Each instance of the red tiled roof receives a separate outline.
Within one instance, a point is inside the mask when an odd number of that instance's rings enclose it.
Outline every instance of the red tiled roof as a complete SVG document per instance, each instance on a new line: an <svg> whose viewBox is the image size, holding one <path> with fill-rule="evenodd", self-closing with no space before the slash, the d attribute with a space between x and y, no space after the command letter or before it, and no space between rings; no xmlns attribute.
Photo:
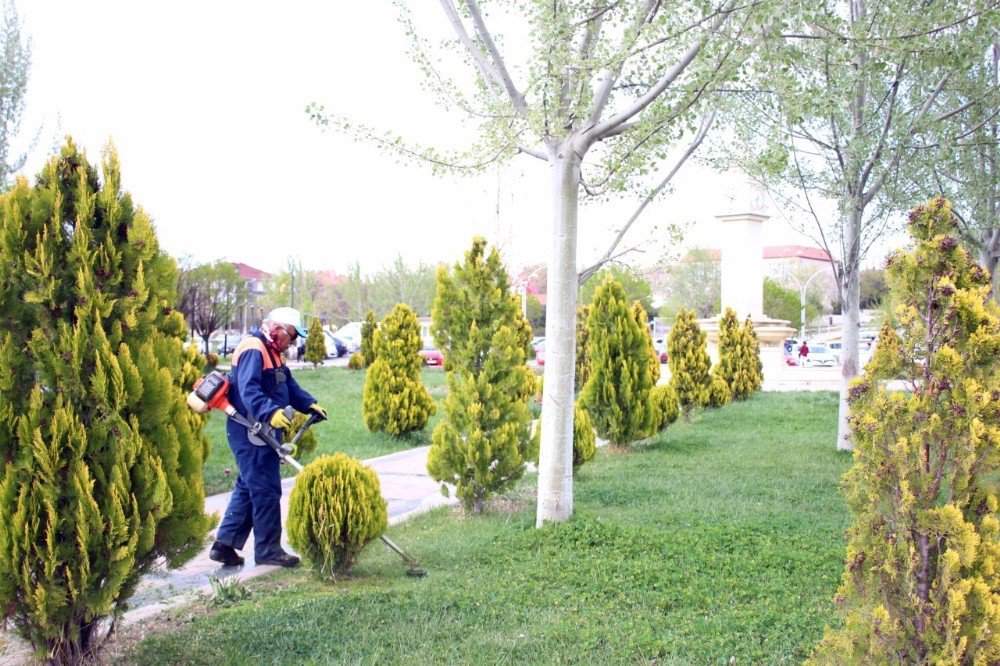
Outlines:
<svg viewBox="0 0 1000 666"><path fill-rule="evenodd" d="M824 249L797 245L785 245L781 246L767 246L763 248L763 259L798 258L822 261L830 261L830 256ZM721 261L721 249L711 249L702 249L703 253L707 255L707 259L711 261ZM682 260L686 262L695 260L690 251Z"/></svg>
<svg viewBox="0 0 1000 666"><path fill-rule="evenodd" d="M240 262L231 262L238 270L241 277L246 280L253 279L265 280L273 277L269 273Z"/></svg>
<svg viewBox="0 0 1000 666"><path fill-rule="evenodd" d="M828 252L820 248L810 247L798 245L786 245L782 246L770 246L764 248L764 259L787 258L798 258L822 261L830 261L831 258Z"/></svg>
<svg viewBox="0 0 1000 666"><path fill-rule="evenodd" d="M341 284L347 281L347 276L339 275L334 271L317 271L317 277L319 282L324 285L334 285Z"/></svg>

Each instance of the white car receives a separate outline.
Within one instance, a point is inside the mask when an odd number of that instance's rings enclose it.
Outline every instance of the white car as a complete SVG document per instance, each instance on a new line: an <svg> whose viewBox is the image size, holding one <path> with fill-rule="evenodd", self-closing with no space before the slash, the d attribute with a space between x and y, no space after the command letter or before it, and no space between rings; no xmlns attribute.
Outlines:
<svg viewBox="0 0 1000 666"><path fill-rule="evenodd" d="M826 366L833 367L839 363L839 359L824 345L809 346L809 350L804 362L804 366Z"/></svg>

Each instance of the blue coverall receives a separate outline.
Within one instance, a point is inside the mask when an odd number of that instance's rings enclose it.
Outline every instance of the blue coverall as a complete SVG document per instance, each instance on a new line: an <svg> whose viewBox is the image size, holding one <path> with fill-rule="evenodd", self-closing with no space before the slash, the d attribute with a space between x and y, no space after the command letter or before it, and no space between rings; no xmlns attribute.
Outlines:
<svg viewBox="0 0 1000 666"><path fill-rule="evenodd" d="M280 508L281 486L278 455L270 447L253 445L249 440L247 430L230 418L227 422L227 437L239 469L234 490L216 537L219 542L241 551L252 528L255 535L255 560L271 560L281 554L281 525ZM234 352L228 397L234 407L251 421L267 423L275 411L290 405L297 411L305 413L317 400L298 385L279 353L266 349L266 338L259 329L253 329ZM249 340L250 335L260 341L260 346ZM276 429L275 434L281 440L282 431Z"/></svg>

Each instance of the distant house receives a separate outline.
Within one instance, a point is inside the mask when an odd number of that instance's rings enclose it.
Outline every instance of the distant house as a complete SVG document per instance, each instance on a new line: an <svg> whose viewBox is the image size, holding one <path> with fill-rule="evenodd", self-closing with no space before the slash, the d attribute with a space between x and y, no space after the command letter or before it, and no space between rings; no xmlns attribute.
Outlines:
<svg viewBox="0 0 1000 666"><path fill-rule="evenodd" d="M267 280L271 279L272 275L264 271L240 262L232 262L233 266L237 269L241 277L246 281L248 289L248 299L241 314L239 323L241 330L245 333L248 329L258 325L264 316L262 301L265 294L265 284Z"/></svg>

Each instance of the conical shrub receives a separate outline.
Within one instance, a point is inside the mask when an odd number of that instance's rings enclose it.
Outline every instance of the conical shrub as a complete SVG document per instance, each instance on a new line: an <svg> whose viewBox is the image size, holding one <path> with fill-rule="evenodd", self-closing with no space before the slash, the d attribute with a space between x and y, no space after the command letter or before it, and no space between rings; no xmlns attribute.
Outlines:
<svg viewBox="0 0 1000 666"><path fill-rule="evenodd" d="M315 367L322 363L326 356L326 344L325 337L320 319L312 316L307 333L304 360Z"/></svg>
<svg viewBox="0 0 1000 666"><path fill-rule="evenodd" d="M375 362L368 368L363 395L363 414L366 425L373 432L383 431L393 435L399 435L423 429L437 408L419 375L423 362L419 352L422 347L419 324L413 311L406 304L397 304L385 319L375 334Z"/></svg>
<svg viewBox="0 0 1000 666"><path fill-rule="evenodd" d="M306 561L320 578L329 579L348 573L366 544L383 534L388 526L387 504L381 495L379 479L375 472L350 456L339 454L321 456L304 467L297 477L289 498L289 510L287 524L289 543Z"/></svg>
<svg viewBox="0 0 1000 666"><path fill-rule="evenodd" d="M453 485L464 507L474 513L481 513L486 500L521 476L531 447L531 413L527 405L535 389L535 378L525 362L532 335L530 325L523 319L517 300L510 293L508 278L496 248L486 254L486 240L476 237L464 261L450 271L442 267L438 272L436 297L432 315L435 342L444 355L448 393L444 403L444 416L434 429L427 467L431 477L442 483L442 492L449 493L447 484Z"/></svg>
<svg viewBox="0 0 1000 666"><path fill-rule="evenodd" d="M671 371L670 384L674 389L685 420L689 422L692 411L698 407L707 405L711 397L710 359L706 347L706 335L697 324L694 311L682 308L677 314L674 325L668 337L668 364Z"/></svg>
<svg viewBox="0 0 1000 666"><path fill-rule="evenodd" d="M5 619L50 662L77 663L93 655L103 639L98 629L104 619L121 615L141 576L161 562L178 567L200 550L212 521L205 514L201 468L209 446L201 431L204 419L187 408L184 398L201 366L197 351L185 347L186 329L182 316L170 309L176 300L175 262L160 250L151 220L120 187L118 156L110 148L103 159L102 178L70 140L39 174L33 188L21 177L0 203L0 259L5 270L0 289L0 459L5 460L0 485L0 601Z"/></svg>
<svg viewBox="0 0 1000 666"><path fill-rule="evenodd" d="M580 396L580 403L588 411L599 436L611 442L613 446L623 448L633 441L647 437L656 431L656 414L650 399L650 392L653 386L652 355L652 342L644 326L640 325L627 302L623 287L609 275L595 291L588 322L591 375Z"/></svg>
<svg viewBox="0 0 1000 666"><path fill-rule="evenodd" d="M378 325L377 319L374 311L368 310L361 328L361 340L359 350L366 367L374 363L377 351L375 345L375 336Z"/></svg>

